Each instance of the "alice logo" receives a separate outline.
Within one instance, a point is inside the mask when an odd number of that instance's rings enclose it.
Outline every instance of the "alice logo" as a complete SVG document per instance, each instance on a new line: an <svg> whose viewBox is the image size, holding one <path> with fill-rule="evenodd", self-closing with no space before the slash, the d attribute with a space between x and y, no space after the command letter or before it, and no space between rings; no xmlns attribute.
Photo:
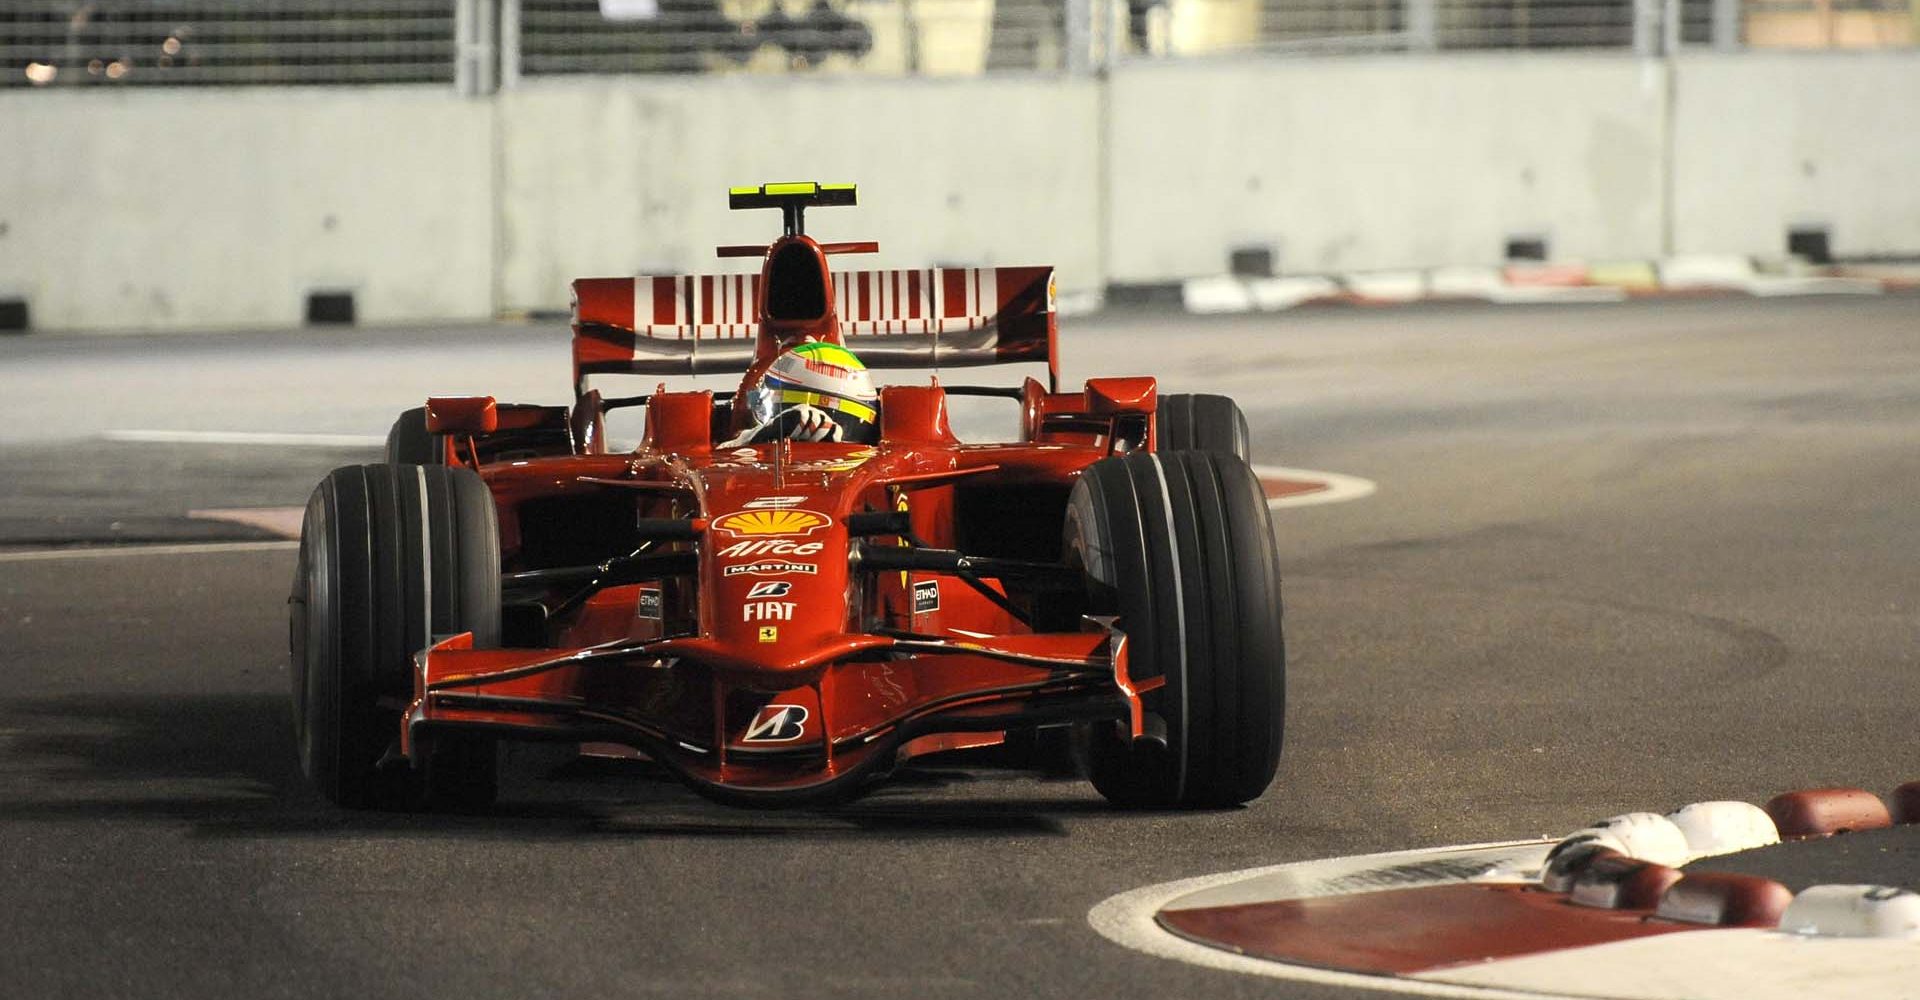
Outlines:
<svg viewBox="0 0 1920 1000"><path fill-rule="evenodd" d="M810 510L788 508L772 510L745 510L724 516L713 522L713 526L736 536L806 535L831 523L827 516Z"/></svg>

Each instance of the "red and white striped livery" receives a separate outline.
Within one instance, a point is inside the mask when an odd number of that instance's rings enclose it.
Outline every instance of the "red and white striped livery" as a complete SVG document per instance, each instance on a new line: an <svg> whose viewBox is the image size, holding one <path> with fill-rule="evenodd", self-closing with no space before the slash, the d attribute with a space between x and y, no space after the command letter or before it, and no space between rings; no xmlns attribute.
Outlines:
<svg viewBox="0 0 1920 1000"><path fill-rule="evenodd" d="M846 346L860 355L869 367L890 368L974 365L1024 360L1051 361L1056 324L1052 267L1032 266L849 271L833 274L830 313ZM762 310L762 277L755 274L578 279L573 283L576 368L581 375L603 372L666 374L741 372L751 363Z"/></svg>

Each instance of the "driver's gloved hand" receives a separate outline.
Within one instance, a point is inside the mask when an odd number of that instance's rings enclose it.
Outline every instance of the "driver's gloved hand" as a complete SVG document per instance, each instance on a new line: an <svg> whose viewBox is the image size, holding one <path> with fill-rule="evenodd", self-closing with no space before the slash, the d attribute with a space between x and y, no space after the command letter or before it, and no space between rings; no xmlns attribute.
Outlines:
<svg viewBox="0 0 1920 1000"><path fill-rule="evenodd" d="M781 414L775 422L786 421L791 428L787 435L790 440L811 441L840 441L842 429L826 410L807 404L800 404Z"/></svg>
<svg viewBox="0 0 1920 1000"><path fill-rule="evenodd" d="M723 443L720 447L736 447L745 445L770 443L778 438L802 441L842 441L842 429L826 410L807 404L801 404L778 413L772 420L744 432L732 440Z"/></svg>

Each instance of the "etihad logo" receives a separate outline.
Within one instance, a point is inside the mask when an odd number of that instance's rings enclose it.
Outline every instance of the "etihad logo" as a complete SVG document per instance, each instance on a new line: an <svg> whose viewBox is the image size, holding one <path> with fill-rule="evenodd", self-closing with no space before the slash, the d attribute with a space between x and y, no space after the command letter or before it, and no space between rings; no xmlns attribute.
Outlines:
<svg viewBox="0 0 1920 1000"><path fill-rule="evenodd" d="M806 535L831 523L827 516L810 510L784 508L769 510L744 510L724 516L713 522L713 527L739 537L752 537Z"/></svg>

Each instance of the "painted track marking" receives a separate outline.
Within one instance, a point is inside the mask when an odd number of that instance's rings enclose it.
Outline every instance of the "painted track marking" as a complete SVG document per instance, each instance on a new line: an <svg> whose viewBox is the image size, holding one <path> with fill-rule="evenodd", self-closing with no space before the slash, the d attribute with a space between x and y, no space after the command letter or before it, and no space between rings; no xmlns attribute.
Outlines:
<svg viewBox="0 0 1920 1000"><path fill-rule="evenodd" d="M1255 465L1251 468L1264 483L1268 478L1313 483L1325 483L1324 488L1305 492L1269 498L1267 502L1270 509L1310 506L1362 499L1376 493L1377 485L1374 481L1360 477L1341 473L1268 465Z"/></svg>
<svg viewBox="0 0 1920 1000"><path fill-rule="evenodd" d="M1365 866L1396 862L1405 864L1457 855L1464 852L1512 849L1517 853L1546 853L1551 841L1519 841L1404 851L1347 858L1291 863L1197 877L1140 888L1112 896L1089 911L1087 921L1093 930L1120 946L1155 956L1226 971L1322 985L1432 997L1462 998L1466 1000L1542 1000L1540 991L1519 991L1334 971L1255 958L1186 940L1160 927L1154 916L1167 905L1186 896L1250 880L1295 874L1310 882L1318 870L1333 878Z"/></svg>
<svg viewBox="0 0 1920 1000"><path fill-rule="evenodd" d="M309 447L379 447L384 445L385 437L372 435L313 433L222 431L119 429L105 431L100 436L105 440L136 443L235 444Z"/></svg>
<svg viewBox="0 0 1920 1000"><path fill-rule="evenodd" d="M298 548L298 541L259 541L245 542L160 545L124 545L108 547L84 547L14 551L0 551L0 563L24 562L133 556L211 554L287 550Z"/></svg>
<svg viewBox="0 0 1920 1000"><path fill-rule="evenodd" d="M260 529L282 538L296 539L300 537L304 519L305 507L284 507L241 508L231 509L197 509L188 511L187 516L191 519L230 522Z"/></svg>
<svg viewBox="0 0 1920 1000"><path fill-rule="evenodd" d="M1406 995L1513 1000L1619 1000L1798 1000L1810 996L1917 997L1911 983L1918 953L1910 930L1872 937L1840 930L1817 933L1752 925L1667 923L1655 934L1582 933L1509 953L1459 944L1461 911L1442 902L1431 912L1414 896L1446 887L1480 887L1492 893L1535 884L1555 840L1542 839L1312 860L1224 873L1145 887L1111 897L1090 910L1087 922L1096 932L1125 947L1159 957L1255 976ZM1316 935L1301 922L1315 898L1337 903ZM1574 908L1601 921L1652 920L1639 910L1609 915L1607 907ZM1267 907L1271 923L1232 924L1248 906ZM1308 933L1274 951L1274 944L1293 927ZM1706 850L1694 859L1725 852Z"/></svg>

